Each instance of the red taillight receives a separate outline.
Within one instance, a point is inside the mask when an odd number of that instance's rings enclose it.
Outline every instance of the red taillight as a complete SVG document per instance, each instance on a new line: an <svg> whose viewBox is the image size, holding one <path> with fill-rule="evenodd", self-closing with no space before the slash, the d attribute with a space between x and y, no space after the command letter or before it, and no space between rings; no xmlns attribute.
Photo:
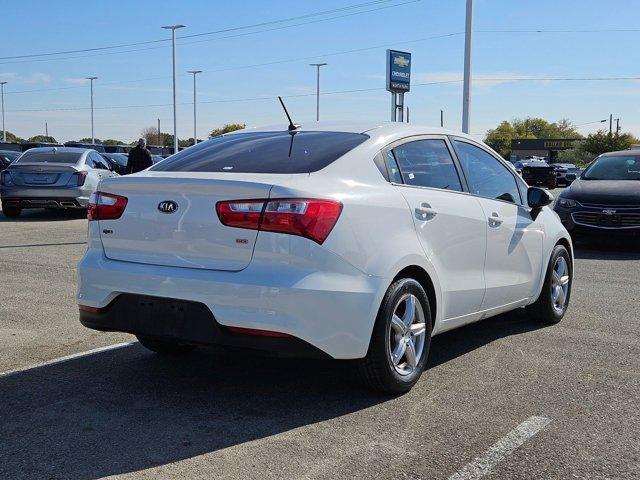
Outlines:
<svg viewBox="0 0 640 480"><path fill-rule="evenodd" d="M228 226L296 235L308 238L318 243L322 244L336 224L342 210L342 203L334 200L306 199L290 199L250 200L225 201L216 203L216 209L221 222Z"/></svg>
<svg viewBox="0 0 640 480"><path fill-rule="evenodd" d="M126 207L128 200L126 197L102 192L96 192L91 195L88 207L88 220L111 220L120 218Z"/></svg>
<svg viewBox="0 0 640 480"><path fill-rule="evenodd" d="M76 177L76 185L79 186L83 186L85 182L87 175L88 171L80 171L74 173L73 176Z"/></svg>

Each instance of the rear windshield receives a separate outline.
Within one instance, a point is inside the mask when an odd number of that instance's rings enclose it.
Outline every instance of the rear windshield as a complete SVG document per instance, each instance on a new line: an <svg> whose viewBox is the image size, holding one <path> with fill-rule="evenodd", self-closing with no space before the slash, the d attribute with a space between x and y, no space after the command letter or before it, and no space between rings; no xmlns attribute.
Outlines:
<svg viewBox="0 0 640 480"><path fill-rule="evenodd" d="M64 163L73 164L77 163L83 153L69 152L33 152L27 151L22 156L16 163Z"/></svg>
<svg viewBox="0 0 640 480"><path fill-rule="evenodd" d="M339 132L308 132L302 131L294 134L286 132L243 133L217 137L178 153L151 168L152 171L221 172L258 173L277 173L286 174L315 172L327 166L369 138L366 134Z"/></svg>

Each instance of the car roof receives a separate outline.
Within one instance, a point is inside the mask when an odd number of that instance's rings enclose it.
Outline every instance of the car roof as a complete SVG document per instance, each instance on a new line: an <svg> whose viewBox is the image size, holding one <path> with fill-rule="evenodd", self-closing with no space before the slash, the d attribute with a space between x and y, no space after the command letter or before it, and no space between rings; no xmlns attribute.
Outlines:
<svg viewBox="0 0 640 480"><path fill-rule="evenodd" d="M73 147L38 147L36 148L32 148L25 151L26 154L27 152L34 153L53 153L54 151L57 153L75 153L82 154L86 152L96 151L92 149Z"/></svg>
<svg viewBox="0 0 640 480"><path fill-rule="evenodd" d="M603 153L601 156L627 156L631 155L636 156L640 155L640 150L636 149L631 149L627 150Z"/></svg>
<svg viewBox="0 0 640 480"><path fill-rule="evenodd" d="M321 121L319 122L307 122L302 124L296 131L300 132L315 131L338 132L365 133L374 139L380 137L399 136L403 137L417 135L453 135L469 139L478 142L479 140L470 135L458 131L446 129L439 127L398 122L337 122ZM288 124L279 124L256 127L251 127L229 133L224 135L237 134L255 132L274 132L287 131Z"/></svg>

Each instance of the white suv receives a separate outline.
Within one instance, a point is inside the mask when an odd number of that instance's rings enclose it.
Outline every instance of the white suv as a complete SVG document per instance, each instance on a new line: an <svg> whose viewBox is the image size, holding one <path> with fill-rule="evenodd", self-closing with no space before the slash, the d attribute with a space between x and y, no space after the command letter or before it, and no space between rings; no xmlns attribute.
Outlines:
<svg viewBox="0 0 640 480"><path fill-rule="evenodd" d="M217 344L271 351L279 355L358 359L365 381L379 390L398 392L410 390L424 370L433 334L525 306L536 318L549 323L559 322L566 310L571 290L573 257L570 237L548 205L553 198L542 189L527 186L495 151L461 133L397 123L378 125L332 125L320 123L293 130L278 128L239 131L202 142L138 174L103 181L89 206L89 247L79 266L79 303L81 323L93 329L134 333L145 347L160 353L183 353L199 345Z"/></svg>

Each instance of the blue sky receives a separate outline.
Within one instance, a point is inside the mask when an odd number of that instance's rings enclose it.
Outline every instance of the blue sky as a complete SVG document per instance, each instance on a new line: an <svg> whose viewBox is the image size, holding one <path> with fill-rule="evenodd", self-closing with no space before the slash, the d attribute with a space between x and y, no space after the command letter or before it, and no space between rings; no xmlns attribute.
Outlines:
<svg viewBox="0 0 640 480"><path fill-rule="evenodd" d="M192 136L192 82L186 70L203 70L198 79L199 109L198 137L203 138L213 128L232 121L256 125L280 122L284 119L276 100L234 100L283 95L297 123L315 119L315 70L307 63L328 61L322 72L321 88L325 92L381 88L348 94L327 94L320 99L322 120L389 120L389 94L384 91L384 57L386 47L412 51L412 80L413 84L454 80L462 77L465 0L392 0L318 17L178 41L178 135L186 138ZM471 132L480 135L504 119L537 115L554 121L566 116L578 124L605 119L611 113L620 118L624 130L640 135L640 81L517 81L504 79L564 77L640 77L640 31L564 33L489 32L485 30L571 30L638 29L640 3L636 0L599 1L591 0L475 0L474 78ZM44 57L0 60L0 79L5 81L6 128L24 138L43 132L47 120L50 134L63 141L90 135L89 110L89 87L83 77L95 75L96 137L132 140L160 117L163 131L171 131L171 46L166 42L118 49ZM288 18L363 3L368 0L322 0L173 1L65 0L61 2L24 0L3 6L2 57L82 49L167 38L163 25L179 22L188 26L177 33L187 35ZM460 129L462 83L415 86L406 97L412 123L438 124L440 108L445 110L445 127ZM584 134L606 125L596 124L579 127Z"/></svg>

